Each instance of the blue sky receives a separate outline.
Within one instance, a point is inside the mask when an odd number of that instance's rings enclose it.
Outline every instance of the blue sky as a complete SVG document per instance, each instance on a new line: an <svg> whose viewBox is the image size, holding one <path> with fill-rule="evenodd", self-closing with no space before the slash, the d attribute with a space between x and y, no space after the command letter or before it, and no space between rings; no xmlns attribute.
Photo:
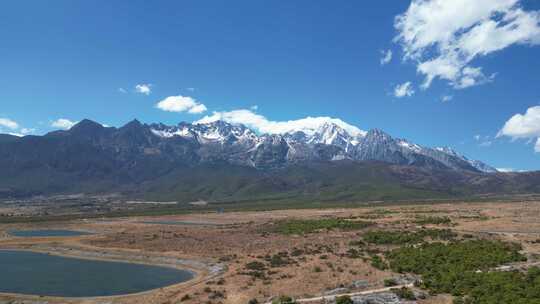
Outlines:
<svg viewBox="0 0 540 304"><path fill-rule="evenodd" d="M380 128L396 137L402 137L425 146L449 146L471 158L482 160L498 168L540 169L540 153L535 152L535 144L540 136L540 116L535 107L540 105L540 35L538 31L540 1L478 0L478 7L468 7L468 20L449 15L431 17L430 10L444 13L444 7L436 7L438 1L304 1L52 1L19 1L4 2L0 15L0 132L42 134L67 124L52 124L60 118L73 122L88 118L113 126L120 126L134 118L148 123L159 122L175 124L181 121L195 121L212 114L244 109L272 121L282 121L321 116L335 117L364 130ZM457 28L440 28L436 33L422 32L422 26L409 26L420 20L431 29L441 25L446 17ZM178 96L172 102L181 102L174 112L161 110L155 105L171 96ZM424 64L439 58L449 67L443 71ZM381 65L382 53L392 51L392 59ZM460 21L473 38L467 40L458 26ZM150 91L137 92L136 85L148 85ZM451 38L437 36L440 32L454 34ZM426 77L436 78L427 86ZM395 19L404 16L401 26ZM503 27L516 22L513 28Z"/></svg>

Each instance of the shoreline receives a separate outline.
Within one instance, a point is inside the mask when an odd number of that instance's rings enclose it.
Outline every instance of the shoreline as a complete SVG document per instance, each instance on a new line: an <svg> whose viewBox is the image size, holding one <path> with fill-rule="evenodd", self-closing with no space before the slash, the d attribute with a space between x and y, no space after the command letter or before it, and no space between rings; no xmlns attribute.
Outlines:
<svg viewBox="0 0 540 304"><path fill-rule="evenodd" d="M174 284L134 293L105 296L75 297L46 296L27 294L0 292L0 301L4 296L16 300L24 300L37 301L36 303L52 301L68 301L71 303L106 300L115 300L128 299L152 294L161 291L167 291L179 288L188 288L205 282L223 273L227 268L225 264L221 263L210 263L201 261L186 259L164 255L157 255L153 253L136 253L125 250L106 248L74 248L74 246L63 246L43 244L12 244L5 247L0 244L0 250L13 251L25 251L52 255L69 258L120 263L136 264L177 269L190 272L194 277L186 281Z"/></svg>

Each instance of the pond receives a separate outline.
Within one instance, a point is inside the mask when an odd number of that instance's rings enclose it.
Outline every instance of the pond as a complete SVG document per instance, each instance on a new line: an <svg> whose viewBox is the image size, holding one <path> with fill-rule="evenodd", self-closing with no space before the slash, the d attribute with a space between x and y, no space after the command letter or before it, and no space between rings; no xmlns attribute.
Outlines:
<svg viewBox="0 0 540 304"><path fill-rule="evenodd" d="M195 277L191 271L172 268L131 263L90 260L58 256L19 250L0 250L0 292L45 296L78 297L110 296L134 293L150 290L187 281Z"/></svg>
<svg viewBox="0 0 540 304"><path fill-rule="evenodd" d="M61 237L76 236L89 235L92 233L82 231L66 230L61 230L48 229L44 230L19 230L7 231L10 235L18 237Z"/></svg>

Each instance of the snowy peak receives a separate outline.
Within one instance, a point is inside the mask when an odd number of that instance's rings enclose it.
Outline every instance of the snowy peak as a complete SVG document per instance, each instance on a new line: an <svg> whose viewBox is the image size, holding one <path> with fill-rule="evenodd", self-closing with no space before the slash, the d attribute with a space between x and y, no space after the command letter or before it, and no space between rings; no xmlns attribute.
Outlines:
<svg viewBox="0 0 540 304"><path fill-rule="evenodd" d="M306 144L315 144L332 145L340 147L347 151L350 147L355 146L359 143L359 139L363 137L363 133L359 133L355 136L351 134L341 127L334 123L326 122L318 128L311 134L306 134L305 139Z"/></svg>
<svg viewBox="0 0 540 304"><path fill-rule="evenodd" d="M177 136L187 138L192 138L202 142L218 142L222 143L228 141L257 141L259 138L253 131L243 125L234 125L221 121L216 121L205 124L197 124L181 123L176 126L169 126L161 124L155 124L151 125L151 132L157 136L164 138L171 138Z"/></svg>
<svg viewBox="0 0 540 304"><path fill-rule="evenodd" d="M463 158L464 157L451 148L447 146L443 147L439 147L433 148L436 150L444 153L449 155L461 158Z"/></svg>
<svg viewBox="0 0 540 304"><path fill-rule="evenodd" d="M366 135L361 142L362 147L373 146L384 146L390 148L395 149L396 143L395 141L390 135L379 129L372 129L368 131Z"/></svg>
<svg viewBox="0 0 540 304"><path fill-rule="evenodd" d="M177 126L168 126L161 124L153 124L150 129L153 134L159 137L166 138L171 138L176 136L183 137L193 137L194 133L187 127L186 127L181 124Z"/></svg>
<svg viewBox="0 0 540 304"><path fill-rule="evenodd" d="M399 139L398 141L397 139L397 144L404 149L406 149L412 151L416 153L420 153L422 152L424 148L416 144L412 143L409 142L403 139Z"/></svg>
<svg viewBox="0 0 540 304"><path fill-rule="evenodd" d="M486 164L478 160L471 160L464 156L460 154L451 148L449 147L436 147L435 150L460 159L468 163L473 167L478 170L482 172L489 173L494 173L499 171L493 167Z"/></svg>
<svg viewBox="0 0 540 304"><path fill-rule="evenodd" d="M495 169L479 161L469 159L448 147L440 147L432 148L420 146L405 139L395 138L379 129L374 129L364 132L350 131L336 123L325 121L315 124L311 127L280 134L258 134L242 124L233 124L218 120L206 123L181 123L175 126L169 126L161 124L153 124L149 126L152 133L160 138L167 139L179 137L192 141L202 147L216 145L221 148L213 153L234 153L233 156L221 155L211 157L215 159L226 159L234 157L234 163L243 163L253 166L258 166L264 161L270 162L274 165L281 161L283 165L289 162L320 160L335 160L348 159L361 161L375 160L404 165L419 165L437 168L449 168L455 170L463 170L487 172L496 172ZM206 147L205 153L210 153Z"/></svg>

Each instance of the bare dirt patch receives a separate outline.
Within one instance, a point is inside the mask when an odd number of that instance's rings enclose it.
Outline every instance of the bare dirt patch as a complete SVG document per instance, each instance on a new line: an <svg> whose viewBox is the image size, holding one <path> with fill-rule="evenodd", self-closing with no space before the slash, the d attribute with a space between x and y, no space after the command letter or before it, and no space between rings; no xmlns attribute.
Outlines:
<svg viewBox="0 0 540 304"><path fill-rule="evenodd" d="M125 258L129 261L129 253L160 258L169 257L197 261L210 265L222 263L227 266L222 274L190 284L183 284L166 288L141 295L106 299L77 299L69 301L88 303L245 303L254 298L261 302L278 295L290 295L296 297L320 296L334 289L344 288L351 291L383 287L385 279L396 276L388 270L380 270L372 266L374 257L381 251L391 249L395 245L362 245L362 236L368 231L377 230L400 231L417 231L423 229L450 229L462 237L470 236L520 242L533 261L540 252L540 203L529 201L525 203L473 203L397 206L378 208L270 211L266 212L244 212L192 214L156 217L137 217L120 219L79 221L50 224L21 224L0 226L0 247L33 246L70 248L82 251L127 252ZM306 220L343 219L350 221L374 222L374 225L349 229L321 229L304 233L285 234L274 229L280 221L296 219ZM24 239L12 237L5 232L11 229L51 227L95 231L95 235L81 237ZM418 303L451 303L451 296L437 296L422 300ZM58 299L46 299L51 303L67 303ZM176 224L159 224L159 222L176 222Z"/></svg>

